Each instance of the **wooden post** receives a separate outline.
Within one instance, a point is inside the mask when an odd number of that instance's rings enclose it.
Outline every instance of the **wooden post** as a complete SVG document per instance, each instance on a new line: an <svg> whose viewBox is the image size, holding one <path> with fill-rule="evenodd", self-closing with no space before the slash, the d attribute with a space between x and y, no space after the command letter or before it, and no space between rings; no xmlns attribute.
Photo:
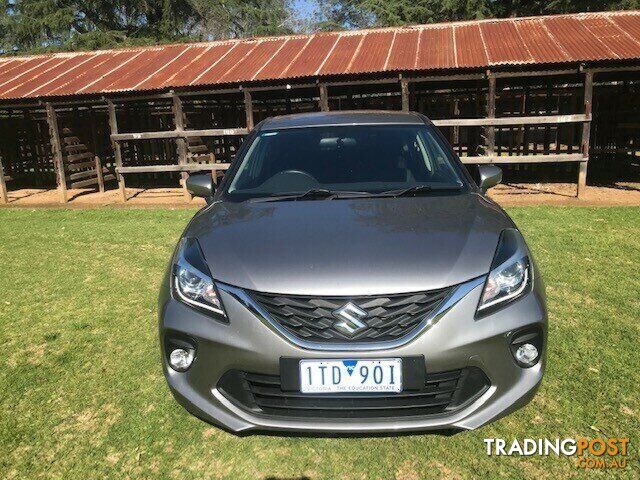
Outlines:
<svg viewBox="0 0 640 480"><path fill-rule="evenodd" d="M320 110L323 111L329 111L328 89L326 84L319 84L319 102Z"/></svg>
<svg viewBox="0 0 640 480"><path fill-rule="evenodd" d="M587 171L589 156L589 151L590 133L591 121L587 120L583 124L581 147L581 151L583 158L579 165L579 169L577 191L578 198L580 198L584 193L586 187ZM584 87L584 114L590 116L592 112L593 82L593 72L585 72Z"/></svg>
<svg viewBox="0 0 640 480"><path fill-rule="evenodd" d="M2 163L2 161L0 158L0 202L3 203L8 203L7 189L4 176L4 171Z"/></svg>
<svg viewBox="0 0 640 480"><path fill-rule="evenodd" d="M182 101L179 96L175 94L172 94L173 104L174 124L175 122L176 131L181 132L185 131L185 120ZM180 165L187 165L187 139L178 136L176 139L178 159ZM193 199L187 188L187 184L186 184L189 174L183 171L181 174L181 182L183 190L183 194L186 201L189 202Z"/></svg>
<svg viewBox="0 0 640 480"><path fill-rule="evenodd" d="M66 179L64 170L63 155L60 138L56 111L51 104L46 103L47 120L49 127L52 152L56 173L57 184L61 203L67 203L67 198Z"/></svg>
<svg viewBox="0 0 640 480"><path fill-rule="evenodd" d="M119 142L115 140L112 140L112 145L114 153L116 168L116 176L118 181L120 194L123 202L126 202L127 198L124 176L117 170L123 166L122 160L121 147ZM118 127L115 106L111 100L107 100L109 119L110 130L112 135L118 134Z"/></svg>
<svg viewBox="0 0 640 480"><path fill-rule="evenodd" d="M95 157L94 155L96 173L98 182L98 188L100 193L104 193L105 190L104 185L104 179L101 162L99 157L96 155Z"/></svg>
<svg viewBox="0 0 640 480"><path fill-rule="evenodd" d="M488 85L487 108L487 118L495 118L496 112L496 77L488 73ZM486 147L486 151L485 155L490 156L495 155L495 126L485 126Z"/></svg>
<svg viewBox="0 0 640 480"><path fill-rule="evenodd" d="M407 79L401 79L400 82L401 91L402 105L402 111L406 112L410 110L409 86Z"/></svg>
<svg viewBox="0 0 640 480"><path fill-rule="evenodd" d="M248 131L253 130L254 126L253 112L252 103L252 98L250 90L244 90L244 99L246 115L246 127Z"/></svg>

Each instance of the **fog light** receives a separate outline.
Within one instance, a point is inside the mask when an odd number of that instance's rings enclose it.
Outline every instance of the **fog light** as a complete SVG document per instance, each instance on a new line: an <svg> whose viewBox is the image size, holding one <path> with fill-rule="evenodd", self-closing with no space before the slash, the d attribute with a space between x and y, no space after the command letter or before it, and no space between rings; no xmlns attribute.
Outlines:
<svg viewBox="0 0 640 480"><path fill-rule="evenodd" d="M515 354L516 359L521 363L527 365L533 364L537 359L539 354L538 350L534 345L529 343L526 343L519 346L516 351Z"/></svg>
<svg viewBox="0 0 640 480"><path fill-rule="evenodd" d="M175 370L179 372L183 372L187 370L190 366L194 358L194 350L189 350L178 348L170 352L169 363L171 367Z"/></svg>

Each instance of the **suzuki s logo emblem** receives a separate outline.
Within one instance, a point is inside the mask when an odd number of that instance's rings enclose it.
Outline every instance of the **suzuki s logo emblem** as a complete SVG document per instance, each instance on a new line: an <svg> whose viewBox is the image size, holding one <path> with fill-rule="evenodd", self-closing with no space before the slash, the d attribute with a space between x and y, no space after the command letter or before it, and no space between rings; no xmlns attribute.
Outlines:
<svg viewBox="0 0 640 480"><path fill-rule="evenodd" d="M368 327L362 320L367 317L368 313L358 306L350 302L331 313L339 320L334 323L334 328L346 335L352 336Z"/></svg>

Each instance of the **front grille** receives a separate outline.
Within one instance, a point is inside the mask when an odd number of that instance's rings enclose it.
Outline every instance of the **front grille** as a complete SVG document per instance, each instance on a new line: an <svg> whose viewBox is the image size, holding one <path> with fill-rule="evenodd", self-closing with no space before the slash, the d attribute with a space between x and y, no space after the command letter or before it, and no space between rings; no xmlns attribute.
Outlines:
<svg viewBox="0 0 640 480"><path fill-rule="evenodd" d="M379 342L392 341L407 335L419 326L421 322L436 310L450 292L451 287L427 292L384 296L346 297L315 297L282 295L251 292L252 297L266 310L272 320L294 336L304 341L327 343ZM345 333L336 328L336 323L342 320L333 313L350 302L367 313L359 319L364 325L352 333Z"/></svg>
<svg viewBox="0 0 640 480"><path fill-rule="evenodd" d="M489 388L489 380L479 368L469 367L465 369L428 374L422 389L397 393L348 393L326 394L305 394L295 391L283 391L280 376L242 372L234 370L224 375L218 386L223 394L240 406L253 412L277 417L300 418L385 418L432 415L455 410L476 399Z"/></svg>

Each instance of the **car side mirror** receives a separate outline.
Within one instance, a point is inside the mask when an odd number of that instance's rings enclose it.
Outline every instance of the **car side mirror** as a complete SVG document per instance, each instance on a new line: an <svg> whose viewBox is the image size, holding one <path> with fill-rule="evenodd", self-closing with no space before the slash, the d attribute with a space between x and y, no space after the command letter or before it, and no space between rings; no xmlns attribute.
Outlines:
<svg viewBox="0 0 640 480"><path fill-rule="evenodd" d="M479 177L479 187L484 194L488 189L497 185L502 182L502 170L500 167L493 165L479 165L478 169Z"/></svg>
<svg viewBox="0 0 640 480"><path fill-rule="evenodd" d="M215 189L212 178L210 173L203 174L191 175L186 179L186 187L190 194L196 197L205 198L208 203L213 196Z"/></svg>

